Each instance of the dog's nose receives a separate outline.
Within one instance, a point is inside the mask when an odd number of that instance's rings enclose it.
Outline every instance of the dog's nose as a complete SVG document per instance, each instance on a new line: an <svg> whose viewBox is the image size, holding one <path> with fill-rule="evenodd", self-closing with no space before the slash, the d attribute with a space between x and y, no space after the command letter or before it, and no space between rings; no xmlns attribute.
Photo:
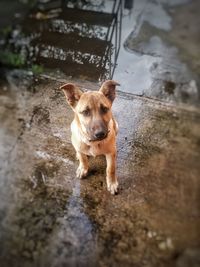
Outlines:
<svg viewBox="0 0 200 267"><path fill-rule="evenodd" d="M104 131L99 131L95 133L95 137L98 139L100 139L104 138L106 134L105 133Z"/></svg>

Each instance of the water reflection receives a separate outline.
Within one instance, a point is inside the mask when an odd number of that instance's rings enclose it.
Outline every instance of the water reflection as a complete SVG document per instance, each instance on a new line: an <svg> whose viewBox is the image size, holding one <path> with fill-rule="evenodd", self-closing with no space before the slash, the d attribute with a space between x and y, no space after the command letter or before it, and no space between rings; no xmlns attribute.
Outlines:
<svg viewBox="0 0 200 267"><path fill-rule="evenodd" d="M185 25L191 25L194 31L198 30L192 26L197 21L197 17L194 12L198 6L197 2L192 4L189 0L168 1L164 0L159 4L154 1L140 0L135 0L132 12L124 12L123 20L122 43L121 49L119 54L117 67L114 74L114 79L123 85L122 91L142 96L160 99L171 102L177 102L198 104L198 87L199 81L198 68L195 67L198 61L197 47L195 54L195 61L192 60L191 51L198 46L194 38L194 45L189 37L185 38L184 43L181 36L184 35L186 28L183 23L184 19L188 14L189 9L194 10L192 14L193 18L193 22L188 20ZM166 89L166 84L173 84L174 88L173 93Z"/></svg>
<svg viewBox="0 0 200 267"><path fill-rule="evenodd" d="M65 214L63 218L60 218L60 223L58 231L55 231L52 237L52 241L51 254L55 254L53 258L53 266L57 266L66 263L71 266L78 266L90 262L91 266L95 266L97 259L95 255L96 253L96 235L94 227L89 218L84 212L83 205L83 201L80 195L80 180L76 178L72 194L69 198L67 202Z"/></svg>

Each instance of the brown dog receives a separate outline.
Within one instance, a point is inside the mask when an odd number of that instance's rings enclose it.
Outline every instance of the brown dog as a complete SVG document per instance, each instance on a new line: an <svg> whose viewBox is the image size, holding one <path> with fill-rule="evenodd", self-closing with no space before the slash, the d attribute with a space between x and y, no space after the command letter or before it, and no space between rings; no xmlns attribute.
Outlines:
<svg viewBox="0 0 200 267"><path fill-rule="evenodd" d="M112 80L108 80L103 83L99 91L93 91L83 92L78 87L71 83L66 84L60 87L64 91L67 101L72 108L75 114L75 117L71 125L72 138L71 136L72 143L76 151L77 157L79 161L79 166L76 173L78 178L82 178L86 176L88 172L88 156L92 156L105 155L107 163L106 175L107 187L111 194L115 194L117 192L118 184L116 173L116 137L118 129L118 125L113 117L111 110L112 104L115 98L115 88L118 83Z"/></svg>

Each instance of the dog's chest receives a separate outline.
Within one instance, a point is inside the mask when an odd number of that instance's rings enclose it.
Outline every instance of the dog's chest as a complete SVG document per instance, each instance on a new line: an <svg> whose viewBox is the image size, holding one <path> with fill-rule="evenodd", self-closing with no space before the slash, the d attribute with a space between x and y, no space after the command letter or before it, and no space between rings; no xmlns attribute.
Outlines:
<svg viewBox="0 0 200 267"><path fill-rule="evenodd" d="M104 154L103 151L104 151L103 146L103 145L101 142L90 146L89 151L90 155L95 157L96 156L103 154Z"/></svg>
<svg viewBox="0 0 200 267"><path fill-rule="evenodd" d="M94 157L99 155L104 154L104 144L101 143L103 142L99 142L91 145L87 145L85 144L81 146L81 149L82 153L86 154L90 156L94 156Z"/></svg>

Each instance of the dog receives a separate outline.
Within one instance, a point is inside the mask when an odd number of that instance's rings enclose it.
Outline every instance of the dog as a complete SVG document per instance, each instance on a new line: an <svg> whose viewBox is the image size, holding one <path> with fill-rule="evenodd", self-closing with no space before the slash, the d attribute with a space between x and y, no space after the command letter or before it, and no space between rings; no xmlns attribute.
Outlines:
<svg viewBox="0 0 200 267"><path fill-rule="evenodd" d="M118 130L118 125L112 114L111 108L116 95L116 87L118 83L112 80L107 80L102 85L98 91L91 91L83 92L79 87L72 83L65 84L60 87L63 91L68 103L74 112L74 119L71 124L71 134L72 132L71 140L76 152L77 159L79 160L79 166L76 172L76 176L79 178L84 178L88 173L88 156L92 156L105 155L107 164L106 175L107 189L112 194L116 194L118 190L118 181L116 175L116 138Z"/></svg>

